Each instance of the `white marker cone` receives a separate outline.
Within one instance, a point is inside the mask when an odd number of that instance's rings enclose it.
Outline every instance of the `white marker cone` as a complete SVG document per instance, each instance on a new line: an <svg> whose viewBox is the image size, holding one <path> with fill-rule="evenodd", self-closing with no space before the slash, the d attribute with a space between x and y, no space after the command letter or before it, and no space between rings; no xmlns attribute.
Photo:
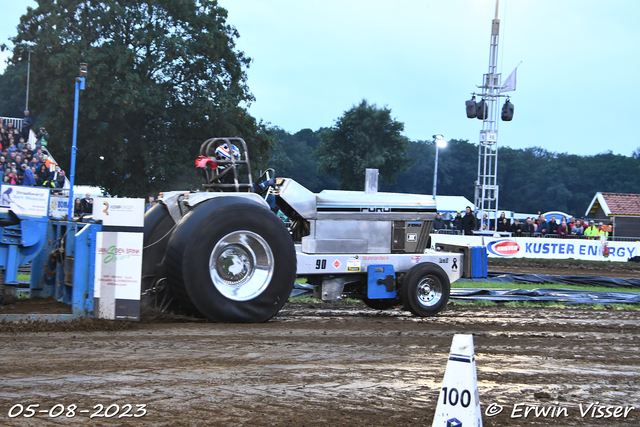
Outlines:
<svg viewBox="0 0 640 427"><path fill-rule="evenodd" d="M482 421L477 384L477 378L474 353L473 336L456 334L453 339L449 357L432 426L437 427L482 427Z"/></svg>

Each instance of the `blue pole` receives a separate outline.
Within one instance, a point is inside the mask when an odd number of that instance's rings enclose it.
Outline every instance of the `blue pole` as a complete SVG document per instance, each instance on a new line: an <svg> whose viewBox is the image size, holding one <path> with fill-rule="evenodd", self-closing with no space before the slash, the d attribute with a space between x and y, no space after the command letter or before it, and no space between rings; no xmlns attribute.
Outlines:
<svg viewBox="0 0 640 427"><path fill-rule="evenodd" d="M75 91L74 114L74 119L72 143L71 155L70 174L69 179L70 185L67 220L71 221L73 217L74 201L74 191L73 193L75 174L76 151L78 115L79 101L79 91L85 89L85 78L83 77L76 78Z"/></svg>

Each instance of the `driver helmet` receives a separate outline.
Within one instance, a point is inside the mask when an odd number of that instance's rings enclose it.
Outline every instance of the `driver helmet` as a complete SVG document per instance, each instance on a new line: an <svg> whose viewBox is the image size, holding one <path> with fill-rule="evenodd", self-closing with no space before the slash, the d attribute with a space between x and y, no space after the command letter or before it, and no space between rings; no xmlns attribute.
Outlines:
<svg viewBox="0 0 640 427"><path fill-rule="evenodd" d="M229 147L227 143L224 143L216 148L215 155L215 159L223 161L227 161L231 160L229 152ZM240 151L235 145L231 144L232 149L231 150L233 156L236 161L240 161Z"/></svg>

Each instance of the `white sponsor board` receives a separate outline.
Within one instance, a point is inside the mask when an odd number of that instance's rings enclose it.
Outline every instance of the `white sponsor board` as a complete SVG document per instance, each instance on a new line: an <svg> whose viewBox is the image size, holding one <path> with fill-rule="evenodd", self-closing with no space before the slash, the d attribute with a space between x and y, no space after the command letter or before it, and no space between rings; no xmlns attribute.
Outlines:
<svg viewBox="0 0 640 427"><path fill-rule="evenodd" d="M0 188L0 207L10 209L20 215L43 217L48 215L49 199L49 189L27 186L20 186L3 184Z"/></svg>
<svg viewBox="0 0 640 427"><path fill-rule="evenodd" d="M98 232L96 242L95 277L94 298L99 299L96 316L100 318L126 320L137 320L138 315L125 310L117 310L117 305L128 306L127 301L139 301L141 289L142 252L143 244L143 233L113 232Z"/></svg>
<svg viewBox="0 0 640 427"><path fill-rule="evenodd" d="M138 227L143 227L144 223L145 201L141 198L104 198L100 197L94 199L93 208L93 219L102 220L103 225L108 225Z"/></svg>
<svg viewBox="0 0 640 427"><path fill-rule="evenodd" d="M518 237L456 236L431 234L431 243L434 248L436 243L448 243L452 242L469 244L475 246L483 245L487 247L488 257L499 258L509 257L522 258L571 259L601 261L606 260L622 262L626 262L629 258L640 255L640 242L632 241L608 241L609 257L604 257L604 244L599 240L575 239Z"/></svg>
<svg viewBox="0 0 640 427"><path fill-rule="evenodd" d="M68 197L51 197L49 204L49 215L51 218L58 219L66 218L68 211Z"/></svg>

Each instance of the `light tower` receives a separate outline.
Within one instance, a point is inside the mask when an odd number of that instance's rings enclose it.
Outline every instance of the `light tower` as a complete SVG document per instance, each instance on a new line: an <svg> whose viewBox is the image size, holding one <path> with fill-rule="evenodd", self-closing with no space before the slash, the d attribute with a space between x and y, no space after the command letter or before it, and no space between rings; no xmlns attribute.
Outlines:
<svg viewBox="0 0 640 427"><path fill-rule="evenodd" d="M497 180L498 152L497 146L498 138L498 99L502 92L515 90L515 69L503 86L501 79L501 74L497 72L499 32L500 22L498 18L498 0L496 0L495 17L492 21L489 66L488 73L483 75L483 85L477 86L482 92L473 94L472 99L466 102L467 118L477 118L483 121L479 139L478 178L475 184L475 201L476 211L480 219L485 212L490 219L497 220L499 193L499 188ZM507 100L502 111L502 120L511 121L513 114L513 105ZM480 102L475 101L476 96L481 96Z"/></svg>

